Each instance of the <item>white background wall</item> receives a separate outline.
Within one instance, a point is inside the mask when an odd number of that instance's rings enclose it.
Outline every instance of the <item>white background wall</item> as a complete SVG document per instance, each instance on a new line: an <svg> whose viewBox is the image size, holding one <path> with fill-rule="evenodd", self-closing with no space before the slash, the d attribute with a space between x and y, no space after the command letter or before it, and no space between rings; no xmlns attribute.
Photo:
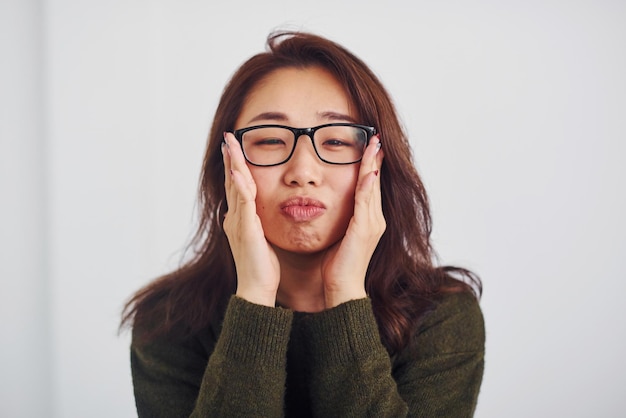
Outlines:
<svg viewBox="0 0 626 418"><path fill-rule="evenodd" d="M264 38L274 27L311 30L341 42L371 65L392 92L414 145L416 159L432 198L435 244L443 262L471 267L483 277L485 291L482 303L487 325L487 366L476 417L618 417L626 415L626 335L624 297L626 286L623 258L626 253L625 145L626 133L626 3L618 0L442 1L265 1L173 1L0 0L0 339L0 417L135 417L128 357L129 335L116 336L123 300L148 280L177 266L193 227L195 192L206 135L218 97L229 76L242 61L264 48Z"/></svg>

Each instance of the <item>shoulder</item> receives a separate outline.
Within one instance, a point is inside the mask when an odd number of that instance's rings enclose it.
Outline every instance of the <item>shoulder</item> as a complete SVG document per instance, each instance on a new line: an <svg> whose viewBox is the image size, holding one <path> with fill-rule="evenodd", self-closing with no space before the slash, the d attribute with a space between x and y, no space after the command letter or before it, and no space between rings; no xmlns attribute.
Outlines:
<svg viewBox="0 0 626 418"><path fill-rule="evenodd" d="M472 293L466 292L446 293L436 302L434 309L425 316L415 335L414 341L423 353L451 353L483 351L485 339L484 319L477 299Z"/></svg>

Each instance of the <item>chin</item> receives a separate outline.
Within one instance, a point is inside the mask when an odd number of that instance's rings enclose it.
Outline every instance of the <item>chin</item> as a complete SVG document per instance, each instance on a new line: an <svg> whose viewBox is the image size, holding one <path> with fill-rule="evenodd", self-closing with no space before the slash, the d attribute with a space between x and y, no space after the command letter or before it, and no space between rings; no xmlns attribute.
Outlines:
<svg viewBox="0 0 626 418"><path fill-rule="evenodd" d="M274 243L270 242L274 247L286 252L294 253L299 254L308 254L312 255L320 252L326 249L329 246L322 245L313 242L302 240L304 241L298 241L284 242Z"/></svg>
<svg viewBox="0 0 626 418"><path fill-rule="evenodd" d="M320 236L320 234L302 231L295 231L291 230L286 235L276 239L270 236L266 237L273 246L283 251L300 254L308 254L312 255L323 251L327 249L337 242L342 237Z"/></svg>

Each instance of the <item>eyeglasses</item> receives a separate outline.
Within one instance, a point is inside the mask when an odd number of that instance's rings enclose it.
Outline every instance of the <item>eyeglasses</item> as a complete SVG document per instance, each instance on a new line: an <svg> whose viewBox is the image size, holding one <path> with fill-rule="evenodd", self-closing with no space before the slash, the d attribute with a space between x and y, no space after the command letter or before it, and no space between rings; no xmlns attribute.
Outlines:
<svg viewBox="0 0 626 418"><path fill-rule="evenodd" d="M296 128L280 125L261 125L235 130L234 135L241 145L246 160L251 164L257 166L273 166L285 163L290 159L294 152L298 139L304 134L312 140L313 147L319 159L328 164L354 164L361 160L369 139L377 133L375 128L362 125L346 123L332 123L309 128Z"/></svg>

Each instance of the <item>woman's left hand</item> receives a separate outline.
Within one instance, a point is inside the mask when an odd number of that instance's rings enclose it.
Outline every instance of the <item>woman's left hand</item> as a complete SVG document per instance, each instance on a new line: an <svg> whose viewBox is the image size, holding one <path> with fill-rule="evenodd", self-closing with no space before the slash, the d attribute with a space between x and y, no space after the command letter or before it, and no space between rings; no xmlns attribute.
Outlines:
<svg viewBox="0 0 626 418"><path fill-rule="evenodd" d="M386 228L386 223L382 209L380 181L380 169L383 160L384 154L380 146L380 139L377 135L371 138L362 159L355 194L354 214L349 223L345 236L337 243L327 250L322 263L322 275L324 283L325 305L327 309L348 301L363 298L367 296L365 289L365 276L369 263L379 241Z"/></svg>

